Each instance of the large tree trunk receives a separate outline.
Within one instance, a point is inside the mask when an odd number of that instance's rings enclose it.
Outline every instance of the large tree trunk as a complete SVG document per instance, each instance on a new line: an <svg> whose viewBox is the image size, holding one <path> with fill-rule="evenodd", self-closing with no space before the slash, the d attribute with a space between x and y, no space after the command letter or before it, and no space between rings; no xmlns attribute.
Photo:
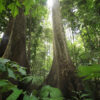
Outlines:
<svg viewBox="0 0 100 100"><path fill-rule="evenodd" d="M81 89L82 87L81 83L80 85L80 80L81 79L77 78L75 71L75 67L72 62L68 53L68 49L67 48L65 36L62 24L61 16L60 11L60 4L58 0L54 0L53 2L54 2L52 10L53 25L54 37L54 55L52 67L50 72L47 78L46 83L50 85L55 87L60 88L64 95L64 96L68 98L72 96L72 91L75 90L76 90L76 91Z"/></svg>
<svg viewBox="0 0 100 100"><path fill-rule="evenodd" d="M0 57L2 57L4 53L8 43L11 32L13 28L13 21L14 21L12 17L9 19L9 22L6 30L0 43Z"/></svg>
<svg viewBox="0 0 100 100"><path fill-rule="evenodd" d="M15 61L19 64L28 68L28 73L29 71L29 66L26 55L26 48L25 33L25 22L24 9L20 8L19 9L19 13L16 17L14 21L14 25L11 33L7 47L3 56L5 58L9 59L13 61Z"/></svg>

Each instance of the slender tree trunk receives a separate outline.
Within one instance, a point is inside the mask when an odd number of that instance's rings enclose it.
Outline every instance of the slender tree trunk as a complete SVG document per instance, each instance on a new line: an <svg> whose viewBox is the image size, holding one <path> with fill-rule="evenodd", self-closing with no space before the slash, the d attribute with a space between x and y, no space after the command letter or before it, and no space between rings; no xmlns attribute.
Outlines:
<svg viewBox="0 0 100 100"><path fill-rule="evenodd" d="M15 61L19 64L28 68L28 73L29 71L29 66L26 55L26 48L25 33L25 22L24 9L20 8L19 9L19 13L16 17L14 21L14 25L11 33L7 47L3 56L5 58L9 59L13 61Z"/></svg>
<svg viewBox="0 0 100 100"><path fill-rule="evenodd" d="M82 87L80 83L80 79L78 78L77 77L75 71L75 67L72 62L68 53L68 52L65 36L62 24L61 16L60 11L60 4L58 0L54 0L53 2L54 2L52 10L53 25L54 39L54 55L52 67L50 72L47 78L46 83L50 85L55 87L60 88L64 95L64 96L68 98L72 96L72 91L75 90L76 90L76 91L81 89Z"/></svg>
<svg viewBox="0 0 100 100"><path fill-rule="evenodd" d="M28 53L27 51L28 57L28 61L30 64L31 54L31 33L29 33L29 38L28 42L29 40L28 45Z"/></svg>
<svg viewBox="0 0 100 100"><path fill-rule="evenodd" d="M0 57L2 57L4 53L8 43L9 39L12 29L13 25L13 21L14 21L12 17L9 19L9 22L6 30L1 41L0 46Z"/></svg>
<svg viewBox="0 0 100 100"><path fill-rule="evenodd" d="M29 19L29 23L30 27L28 33L28 51L27 52L29 65L30 65L31 55L31 39L32 41L31 36L31 31L32 27L31 26L32 22L32 18L30 13Z"/></svg>

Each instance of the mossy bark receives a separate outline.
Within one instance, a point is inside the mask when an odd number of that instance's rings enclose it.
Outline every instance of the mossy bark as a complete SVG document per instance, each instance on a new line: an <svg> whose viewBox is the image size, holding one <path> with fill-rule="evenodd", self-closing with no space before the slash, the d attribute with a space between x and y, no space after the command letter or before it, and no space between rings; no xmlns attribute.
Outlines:
<svg viewBox="0 0 100 100"><path fill-rule="evenodd" d="M77 91L82 89L82 86L80 80L76 75L75 71L76 71L75 67L72 62L68 53L68 49L67 47L66 40L64 32L61 18L60 9L60 5L59 0L55 0L52 2L54 2L52 10L53 27L54 37L54 42L53 40L54 48L53 46L54 50L54 55L52 67L50 72L46 80L46 84L49 84L50 85L58 88L61 89L61 90L66 98L70 98L72 96L72 92L73 90Z"/></svg>

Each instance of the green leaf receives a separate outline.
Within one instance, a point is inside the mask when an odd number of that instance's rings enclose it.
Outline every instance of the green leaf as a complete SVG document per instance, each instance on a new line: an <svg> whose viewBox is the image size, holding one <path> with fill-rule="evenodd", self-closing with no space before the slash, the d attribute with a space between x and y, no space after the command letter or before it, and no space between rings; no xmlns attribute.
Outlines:
<svg viewBox="0 0 100 100"><path fill-rule="evenodd" d="M21 7L21 5L19 1L17 0L16 2L16 6Z"/></svg>
<svg viewBox="0 0 100 100"><path fill-rule="evenodd" d="M40 96L44 98L48 97L50 94L50 92L52 88L48 85L43 87L42 88L40 92Z"/></svg>
<svg viewBox="0 0 100 100"><path fill-rule="evenodd" d="M61 91L57 88L54 88L48 85L43 87L42 88L40 92L40 96L43 98L47 98L48 97L58 99L56 98L63 98ZM63 100L64 99L62 99L62 100Z"/></svg>
<svg viewBox="0 0 100 100"><path fill-rule="evenodd" d="M87 100L94 100L90 98L86 98L88 99L84 99Z"/></svg>
<svg viewBox="0 0 100 100"><path fill-rule="evenodd" d="M16 77L13 71L9 68L8 69L8 76L12 78L16 79Z"/></svg>
<svg viewBox="0 0 100 100"><path fill-rule="evenodd" d="M27 76L22 79L25 83L32 82L30 83L35 84L39 86L42 84L43 80L43 79L38 76Z"/></svg>
<svg viewBox="0 0 100 100"><path fill-rule="evenodd" d="M38 100L38 98L34 96L24 95L24 96L23 100Z"/></svg>
<svg viewBox="0 0 100 100"><path fill-rule="evenodd" d="M25 94L23 100L29 100L30 96L26 95Z"/></svg>
<svg viewBox="0 0 100 100"><path fill-rule="evenodd" d="M88 97L90 95L88 94L83 94L79 97L83 98L84 97Z"/></svg>
<svg viewBox="0 0 100 100"><path fill-rule="evenodd" d="M11 65L13 67L18 68L21 67L17 64L13 62Z"/></svg>
<svg viewBox="0 0 100 100"><path fill-rule="evenodd" d="M25 7L25 15L28 15L29 13L30 8L31 8L34 3L34 0L24 0L23 4Z"/></svg>
<svg viewBox="0 0 100 100"><path fill-rule="evenodd" d="M49 98L42 98L42 100L64 100L64 98L62 97L58 98L60 97L55 98L51 98L47 97Z"/></svg>
<svg viewBox="0 0 100 100"><path fill-rule="evenodd" d="M84 77L85 80L91 79L100 78L100 65L98 64L93 64L95 65L87 66L82 66L78 67L78 74L80 77Z"/></svg>
<svg viewBox="0 0 100 100"><path fill-rule="evenodd" d="M52 88L52 92L50 94L51 97L54 98L58 97L62 97L62 95L61 91L57 88Z"/></svg>
<svg viewBox="0 0 100 100"><path fill-rule="evenodd" d="M25 69L24 69L21 67L19 67L18 70L22 75L26 75L26 73Z"/></svg>
<svg viewBox="0 0 100 100"><path fill-rule="evenodd" d="M5 11L5 5L4 5L2 0L0 0L0 12L1 14L4 9Z"/></svg>
<svg viewBox="0 0 100 100"><path fill-rule="evenodd" d="M5 70L6 72L6 68L5 64L0 64L0 71L4 72Z"/></svg>
<svg viewBox="0 0 100 100"><path fill-rule="evenodd" d="M6 99L9 100L16 100L20 95L23 91L18 89L19 88L14 87L13 89L12 87L13 93Z"/></svg>
<svg viewBox="0 0 100 100"><path fill-rule="evenodd" d="M42 100L52 100L49 98L42 98Z"/></svg>
<svg viewBox="0 0 100 100"><path fill-rule="evenodd" d="M16 3L12 3L8 5L8 7L11 11L12 16L15 17L18 15L19 11L17 7Z"/></svg>
<svg viewBox="0 0 100 100"><path fill-rule="evenodd" d="M7 59L0 58L0 63L5 64L11 60Z"/></svg>
<svg viewBox="0 0 100 100"><path fill-rule="evenodd" d="M8 81L6 80L0 80L0 87L8 85Z"/></svg>
<svg viewBox="0 0 100 100"><path fill-rule="evenodd" d="M0 93L3 93L8 91L13 87L15 87L15 85L14 85L7 80L0 80L0 87L3 87L1 88L0 89Z"/></svg>

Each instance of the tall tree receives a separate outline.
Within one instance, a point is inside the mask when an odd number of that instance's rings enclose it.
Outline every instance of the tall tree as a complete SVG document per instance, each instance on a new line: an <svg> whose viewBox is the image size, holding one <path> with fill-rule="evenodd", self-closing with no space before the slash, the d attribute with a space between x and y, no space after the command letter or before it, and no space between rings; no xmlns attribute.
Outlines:
<svg viewBox="0 0 100 100"><path fill-rule="evenodd" d="M59 0L54 0L53 2L52 13L53 25L54 39L53 43L54 45L53 47L54 51L54 55L52 67L50 72L47 78L46 83L52 86L57 87L61 89L65 97L70 98L72 95L72 91L75 90L77 91L78 90L82 89L82 85L80 84L80 80L81 79L77 78L75 71L75 67L72 62L69 55L66 43L65 35L64 32L62 22L60 11L60 5Z"/></svg>
<svg viewBox="0 0 100 100"><path fill-rule="evenodd" d="M3 57L9 59L13 61L15 61L20 64L20 65L25 66L28 68L28 73L29 71L29 67L26 55L26 49L25 34L25 20L24 9L23 8L19 8L19 13L14 20L13 29L12 29L8 44L4 54Z"/></svg>

